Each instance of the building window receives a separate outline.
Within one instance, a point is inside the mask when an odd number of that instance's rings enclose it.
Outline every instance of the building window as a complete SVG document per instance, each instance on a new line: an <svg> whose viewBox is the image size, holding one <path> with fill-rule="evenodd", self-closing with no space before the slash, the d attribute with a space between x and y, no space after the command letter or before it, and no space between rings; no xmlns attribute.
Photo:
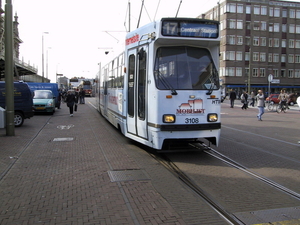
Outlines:
<svg viewBox="0 0 300 225"><path fill-rule="evenodd" d="M274 11L274 17L280 17L280 9L279 8L275 8Z"/></svg>
<svg viewBox="0 0 300 225"><path fill-rule="evenodd" d="M260 68L260 77L265 77L266 76L265 69L266 68Z"/></svg>
<svg viewBox="0 0 300 225"><path fill-rule="evenodd" d="M259 5L255 5L254 8L254 14L256 15L260 15L260 6Z"/></svg>
<svg viewBox="0 0 300 225"><path fill-rule="evenodd" d="M274 38L274 44L273 42L274 46L275 47L280 47L280 40L278 38Z"/></svg>
<svg viewBox="0 0 300 225"><path fill-rule="evenodd" d="M265 21L261 21L261 30L263 31L267 30L267 23Z"/></svg>
<svg viewBox="0 0 300 225"><path fill-rule="evenodd" d="M296 33L299 34L300 32L300 25L296 25Z"/></svg>
<svg viewBox="0 0 300 225"><path fill-rule="evenodd" d="M285 48L286 46L286 39L282 39L282 47Z"/></svg>
<svg viewBox="0 0 300 225"><path fill-rule="evenodd" d="M253 46L259 46L259 37L253 37Z"/></svg>
<svg viewBox="0 0 300 225"><path fill-rule="evenodd" d="M235 45L235 35L229 35L229 39L228 37L229 41L229 44L234 45Z"/></svg>
<svg viewBox="0 0 300 225"><path fill-rule="evenodd" d="M295 9L290 9L289 14L290 19L291 18L295 18Z"/></svg>
<svg viewBox="0 0 300 225"><path fill-rule="evenodd" d="M294 76L294 70L290 69L288 71L288 78L293 78Z"/></svg>
<svg viewBox="0 0 300 225"><path fill-rule="evenodd" d="M286 24L282 24L282 32L286 32L287 30L287 25Z"/></svg>
<svg viewBox="0 0 300 225"><path fill-rule="evenodd" d="M274 63L279 62L279 54L275 53L273 55L273 62L276 62Z"/></svg>
<svg viewBox="0 0 300 225"><path fill-rule="evenodd" d="M285 73L286 75L285 70L285 69L281 69L281 77L285 77Z"/></svg>
<svg viewBox="0 0 300 225"><path fill-rule="evenodd" d="M252 71L252 76L254 77L258 77L258 68L253 68Z"/></svg>
<svg viewBox="0 0 300 225"><path fill-rule="evenodd" d="M295 33L295 24L290 24L289 29L289 33Z"/></svg>
<svg viewBox="0 0 300 225"><path fill-rule="evenodd" d="M236 4L232 3L228 3L230 4L227 4L227 12L234 13L236 13Z"/></svg>
<svg viewBox="0 0 300 225"><path fill-rule="evenodd" d="M282 11L282 17L286 18L287 16L287 11L288 10L284 9Z"/></svg>
<svg viewBox="0 0 300 225"><path fill-rule="evenodd" d="M274 30L274 24L273 23L269 23L269 32L273 32Z"/></svg>
<svg viewBox="0 0 300 225"><path fill-rule="evenodd" d="M238 61L242 61L242 52L238 51L236 53L236 60Z"/></svg>
<svg viewBox="0 0 300 225"><path fill-rule="evenodd" d="M246 5L246 14L251 14L251 5Z"/></svg>
<svg viewBox="0 0 300 225"><path fill-rule="evenodd" d="M273 57L273 55L274 54L270 53L268 55L268 62L272 62L273 60L272 61Z"/></svg>
<svg viewBox="0 0 300 225"><path fill-rule="evenodd" d="M273 47L273 39L271 38L269 38L269 47Z"/></svg>
<svg viewBox="0 0 300 225"><path fill-rule="evenodd" d="M293 39L289 39L289 48L295 48L295 40Z"/></svg>
<svg viewBox="0 0 300 225"><path fill-rule="evenodd" d="M300 17L300 10L296 10L296 18L299 19Z"/></svg>
<svg viewBox="0 0 300 225"><path fill-rule="evenodd" d="M242 68L241 67L237 67L236 70L236 76L242 76Z"/></svg>
<svg viewBox="0 0 300 225"><path fill-rule="evenodd" d="M266 37L261 37L260 40L260 45L262 46L266 46Z"/></svg>
<svg viewBox="0 0 300 225"><path fill-rule="evenodd" d="M259 61L259 52L253 52L253 61Z"/></svg>
<svg viewBox="0 0 300 225"><path fill-rule="evenodd" d="M234 76L235 74L235 68L233 67L226 67L225 70L225 76Z"/></svg>
<svg viewBox="0 0 300 225"><path fill-rule="evenodd" d="M294 76L295 74L295 78L300 78L300 70L298 69L296 69L295 72Z"/></svg>
<svg viewBox="0 0 300 225"><path fill-rule="evenodd" d="M237 45L242 45L243 43L243 36L237 36Z"/></svg>
<svg viewBox="0 0 300 225"><path fill-rule="evenodd" d="M278 69L273 69L273 76L276 78L278 78Z"/></svg>
<svg viewBox="0 0 300 225"><path fill-rule="evenodd" d="M295 56L295 63L300 63L300 55L298 54L296 55Z"/></svg>
<svg viewBox="0 0 300 225"><path fill-rule="evenodd" d="M250 44L250 37L245 37L246 45L249 46Z"/></svg>
<svg viewBox="0 0 300 225"><path fill-rule="evenodd" d="M258 21L254 21L253 29L256 30L260 30L260 22Z"/></svg>
<svg viewBox="0 0 300 225"><path fill-rule="evenodd" d="M237 6L237 13L243 13L243 5L239 4Z"/></svg>
<svg viewBox="0 0 300 225"><path fill-rule="evenodd" d="M274 11L273 7L269 7L269 16L272 17L274 16Z"/></svg>
<svg viewBox="0 0 300 225"><path fill-rule="evenodd" d="M238 20L237 23L237 29L243 29L243 20Z"/></svg>
<svg viewBox="0 0 300 225"><path fill-rule="evenodd" d="M249 52L245 52L245 61L249 61L249 59L250 53Z"/></svg>
<svg viewBox="0 0 300 225"><path fill-rule="evenodd" d="M293 54L289 54L288 59L289 64L290 63L294 63L294 55Z"/></svg>
<svg viewBox="0 0 300 225"><path fill-rule="evenodd" d="M232 29L236 29L236 20L232 19L232 21L230 18L229 23L229 28Z"/></svg>
<svg viewBox="0 0 300 225"><path fill-rule="evenodd" d="M266 60L266 53L262 52L260 54L260 60L261 62L265 62Z"/></svg>
<svg viewBox="0 0 300 225"><path fill-rule="evenodd" d="M286 54L282 54L281 57L281 62L284 63L286 62Z"/></svg>
<svg viewBox="0 0 300 225"><path fill-rule="evenodd" d="M261 6L261 15L267 15L267 7L265 6Z"/></svg>
<svg viewBox="0 0 300 225"><path fill-rule="evenodd" d="M226 57L225 55L226 60L235 60L235 51L226 51Z"/></svg>
<svg viewBox="0 0 300 225"><path fill-rule="evenodd" d="M279 27L280 27L279 23L274 23L273 30L274 28L274 32L279 32L280 31Z"/></svg>

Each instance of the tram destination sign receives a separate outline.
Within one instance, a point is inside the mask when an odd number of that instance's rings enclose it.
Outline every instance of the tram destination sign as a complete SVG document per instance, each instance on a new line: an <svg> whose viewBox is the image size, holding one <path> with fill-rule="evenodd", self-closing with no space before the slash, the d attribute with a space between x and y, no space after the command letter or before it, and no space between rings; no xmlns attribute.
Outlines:
<svg viewBox="0 0 300 225"><path fill-rule="evenodd" d="M162 35L167 36L189 37L204 38L218 38L218 24L213 22L204 20L204 21L199 20L199 21L194 20L188 21L180 21L164 20L162 23Z"/></svg>

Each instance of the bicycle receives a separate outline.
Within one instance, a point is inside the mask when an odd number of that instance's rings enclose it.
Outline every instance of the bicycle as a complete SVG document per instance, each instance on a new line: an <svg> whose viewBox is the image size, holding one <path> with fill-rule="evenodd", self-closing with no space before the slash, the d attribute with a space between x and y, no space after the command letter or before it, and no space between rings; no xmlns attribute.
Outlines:
<svg viewBox="0 0 300 225"><path fill-rule="evenodd" d="M274 102L272 101L270 101L267 106L267 110L270 111L274 111L272 110L276 109L276 106Z"/></svg>
<svg viewBox="0 0 300 225"><path fill-rule="evenodd" d="M279 113L283 111L285 114L288 108L286 104L279 104L277 109L277 113Z"/></svg>

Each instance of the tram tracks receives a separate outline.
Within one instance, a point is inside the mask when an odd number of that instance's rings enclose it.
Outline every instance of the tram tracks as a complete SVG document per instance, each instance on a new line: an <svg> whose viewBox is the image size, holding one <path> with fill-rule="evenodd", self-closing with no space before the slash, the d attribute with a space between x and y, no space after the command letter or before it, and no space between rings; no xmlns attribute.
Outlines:
<svg viewBox="0 0 300 225"><path fill-rule="evenodd" d="M166 154L160 154L162 155L148 153L167 169L171 172L186 185L199 196L203 199L220 215L228 222L232 224L245 224L239 219L233 214L235 213L230 212L217 201L212 195L208 193L204 190L194 181L186 174L173 162L169 158ZM230 167L238 170L249 175L255 179L268 185L299 201L300 199L300 194L266 177L252 171L248 168L235 161L228 157L222 154L216 150L202 143L192 143L189 145L194 147L194 148L202 151L206 154L224 163Z"/></svg>

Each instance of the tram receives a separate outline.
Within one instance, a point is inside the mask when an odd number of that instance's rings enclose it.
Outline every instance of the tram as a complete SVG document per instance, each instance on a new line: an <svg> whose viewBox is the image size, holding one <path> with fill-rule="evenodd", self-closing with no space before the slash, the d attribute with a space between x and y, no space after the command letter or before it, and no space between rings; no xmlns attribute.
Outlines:
<svg viewBox="0 0 300 225"><path fill-rule="evenodd" d="M221 128L220 110L221 106L221 94L218 71L219 65L219 47L220 43L219 30L219 22L210 20L191 18L162 18L161 20L153 22L127 34L125 42L125 51L100 69L96 77L97 91L96 95L98 111L127 137L157 150L169 149L172 143L196 141L206 139L214 145L218 145Z"/></svg>

